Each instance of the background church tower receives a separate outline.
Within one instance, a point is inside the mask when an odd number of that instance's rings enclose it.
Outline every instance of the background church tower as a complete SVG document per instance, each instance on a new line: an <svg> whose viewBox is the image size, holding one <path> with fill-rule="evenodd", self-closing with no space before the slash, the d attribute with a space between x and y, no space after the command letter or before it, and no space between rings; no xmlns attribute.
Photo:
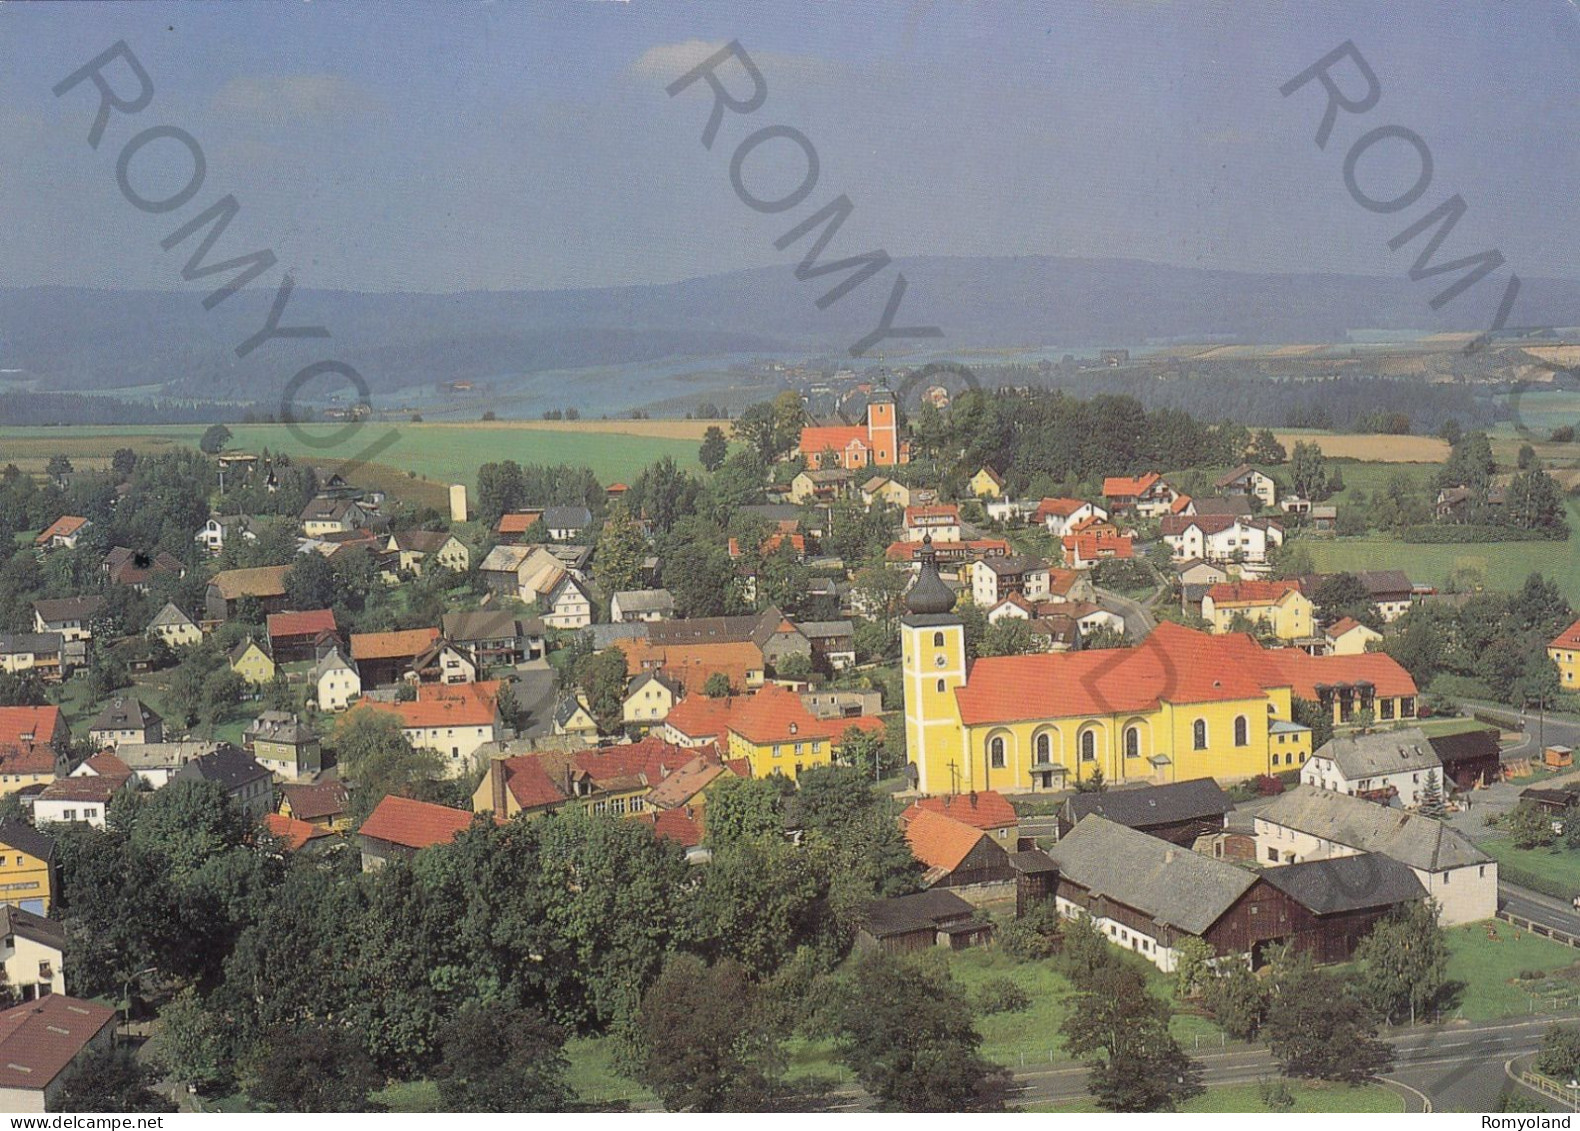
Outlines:
<svg viewBox="0 0 1580 1131"><path fill-rule="evenodd" d="M963 731L953 691L966 680L966 657L963 621L952 613L957 598L939 576L930 536L924 538L918 557L921 563L918 579L904 597L907 614L901 618L902 672L908 756L917 769L919 789L925 793L954 793L967 789L968 764L962 746Z"/></svg>
<svg viewBox="0 0 1580 1131"><path fill-rule="evenodd" d="M900 462L900 444L896 401L893 393L885 386L874 391L868 402L866 423L872 451L872 462L874 466L894 466Z"/></svg>

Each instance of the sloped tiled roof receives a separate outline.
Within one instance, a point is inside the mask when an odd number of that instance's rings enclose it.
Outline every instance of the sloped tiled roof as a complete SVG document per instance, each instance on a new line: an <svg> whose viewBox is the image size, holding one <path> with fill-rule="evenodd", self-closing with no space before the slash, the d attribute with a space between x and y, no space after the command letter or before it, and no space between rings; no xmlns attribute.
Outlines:
<svg viewBox="0 0 1580 1131"><path fill-rule="evenodd" d="M1491 858L1463 834L1429 817L1405 812L1346 794L1301 784L1279 796L1255 814L1257 818L1361 851L1380 853L1422 871L1433 872L1449 868L1490 862Z"/></svg>
<svg viewBox="0 0 1580 1131"><path fill-rule="evenodd" d="M88 595L67 598L39 600L33 603L33 608L46 623L59 623L73 620L86 621L105 607L105 597L97 595Z"/></svg>
<svg viewBox="0 0 1580 1131"><path fill-rule="evenodd" d="M418 687L418 698L414 701L389 703L362 701L353 710L374 710L396 715L404 728L428 728L442 726L485 726L493 722L497 716L496 700L500 684L496 681L480 681L472 683L449 685L425 684Z"/></svg>
<svg viewBox="0 0 1580 1131"><path fill-rule="evenodd" d="M905 836L914 857L929 869L946 874L955 870L987 834L984 830L928 810L920 810L905 823Z"/></svg>
<svg viewBox="0 0 1580 1131"><path fill-rule="evenodd" d="M1104 497L1120 497L1139 496L1160 480L1161 476L1153 471L1138 477L1113 476L1104 478L1102 490Z"/></svg>
<svg viewBox="0 0 1580 1131"><path fill-rule="evenodd" d="M45 545L56 537L69 537L90 523L84 516L61 516L35 538L35 545Z"/></svg>
<svg viewBox="0 0 1580 1131"><path fill-rule="evenodd" d="M349 792L343 783L336 781L327 781L307 784L281 784L280 790L283 797L289 802L293 816L305 821L334 816L344 813L349 805Z"/></svg>
<svg viewBox="0 0 1580 1131"><path fill-rule="evenodd" d="M1378 853L1361 854L1268 868L1261 873L1262 878L1316 914L1329 914L1391 906L1425 898L1427 893L1414 872L1405 864Z"/></svg>
<svg viewBox="0 0 1580 1131"><path fill-rule="evenodd" d="M1142 830L1172 823L1210 818L1220 820L1234 808L1233 803L1212 778L1200 778L1180 782L1110 790L1100 793L1074 794L1066 800L1066 816L1073 823L1094 814L1128 827Z"/></svg>
<svg viewBox="0 0 1580 1131"><path fill-rule="evenodd" d="M323 632L333 632L337 629L333 609L320 609L307 611L289 611L267 615L266 622L268 635L272 639L288 636L315 636Z"/></svg>
<svg viewBox="0 0 1580 1131"><path fill-rule="evenodd" d="M260 598L284 596L285 590L285 577L291 566L268 566L254 568L226 570L216 574L211 583L216 587L222 598L228 601L248 597Z"/></svg>
<svg viewBox="0 0 1580 1131"><path fill-rule="evenodd" d="M1207 594L1218 606L1262 606L1276 604L1288 594L1301 592L1299 582L1292 580L1245 580L1231 583L1219 583L1211 586Z"/></svg>
<svg viewBox="0 0 1580 1131"><path fill-rule="evenodd" d="M263 820L264 826L269 833L281 840L285 849L289 851L299 851L313 840L338 835L332 830L277 813L266 814Z"/></svg>
<svg viewBox="0 0 1580 1131"><path fill-rule="evenodd" d="M366 633L353 633L350 637L351 658L360 661L379 659L410 659L422 653L439 638L440 633L438 627L431 627L388 632Z"/></svg>
<svg viewBox="0 0 1580 1131"><path fill-rule="evenodd" d="M982 791L971 794L945 795L918 799L904 815L908 820L917 812L925 810L943 815L980 829L995 829L1018 824L1018 818L1014 809L1004 797L995 791Z"/></svg>
<svg viewBox="0 0 1580 1131"><path fill-rule="evenodd" d="M360 835L412 849L418 849L451 842L472 823L473 813L393 795L389 795L381 800L359 829Z"/></svg>
<svg viewBox="0 0 1580 1131"><path fill-rule="evenodd" d="M60 994L51 994L0 1012L0 1088L41 1092L65 1071L99 1033L114 1022L117 1013L108 1006Z"/></svg>

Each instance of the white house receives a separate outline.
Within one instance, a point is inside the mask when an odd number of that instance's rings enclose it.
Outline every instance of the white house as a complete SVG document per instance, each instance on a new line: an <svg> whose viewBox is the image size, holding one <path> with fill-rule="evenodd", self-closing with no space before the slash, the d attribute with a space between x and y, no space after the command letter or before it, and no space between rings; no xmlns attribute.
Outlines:
<svg viewBox="0 0 1580 1131"><path fill-rule="evenodd" d="M591 624L592 601L587 592L575 578L566 573L544 599L545 612L542 618L545 625L552 628L569 629L584 628Z"/></svg>
<svg viewBox="0 0 1580 1131"><path fill-rule="evenodd" d="M313 670L313 681L316 688L318 709L327 712L343 711L362 694L362 685L359 672L354 663L343 656L338 647L332 647L317 663Z"/></svg>
<svg viewBox="0 0 1580 1131"><path fill-rule="evenodd" d="M66 990L64 967L66 934L59 922L9 905L0 905L0 966L4 971L6 984L26 1002L51 994L64 994Z"/></svg>
<svg viewBox="0 0 1580 1131"><path fill-rule="evenodd" d="M1277 485L1271 477L1247 464L1242 464L1218 479L1214 485L1220 495L1244 494L1258 499L1264 507L1273 508L1277 499Z"/></svg>
<svg viewBox="0 0 1580 1131"><path fill-rule="evenodd" d="M972 564L969 571L973 602L979 607L992 608L1012 594L1018 594L1033 604L1048 599L1050 575L1049 566L1037 558L1018 556L983 558Z"/></svg>
<svg viewBox="0 0 1580 1131"><path fill-rule="evenodd" d="M623 720L628 723L656 725L664 720L674 705L681 697L680 685L661 673L648 671L638 675L630 682L623 704Z"/></svg>
<svg viewBox="0 0 1580 1131"><path fill-rule="evenodd" d="M1413 808L1420 804L1422 792L1434 773L1439 790L1445 789L1441 762L1424 733L1415 727L1368 734L1336 736L1313 753L1301 770L1301 782L1320 789L1331 790L1388 804L1395 797L1404 808Z"/></svg>
<svg viewBox="0 0 1580 1131"><path fill-rule="evenodd" d="M0 1011L0 1112L42 1114L49 1110L58 1098L72 1067L91 1053L112 1046L118 1011L101 1003L53 993Z"/></svg>
<svg viewBox="0 0 1580 1131"><path fill-rule="evenodd" d="M666 620L674 617L675 605L673 595L666 589L617 591L611 599L610 619L612 623L649 622Z"/></svg>
<svg viewBox="0 0 1580 1131"><path fill-rule="evenodd" d="M257 541L257 536L255 520L245 515L211 516L196 534L193 540L201 544L212 554L219 554L228 540L237 538L248 541Z"/></svg>
<svg viewBox="0 0 1580 1131"><path fill-rule="evenodd" d="M1283 526L1274 520L1220 515L1189 516L1169 515L1160 520L1161 533L1174 561L1200 559L1211 562L1265 562L1269 548L1283 545L1284 533Z"/></svg>
<svg viewBox="0 0 1580 1131"><path fill-rule="evenodd" d="M1371 802L1340 792L1303 784L1283 794L1254 815L1257 854L1264 867L1374 852L1408 865L1427 892L1441 906L1441 922L1446 926L1491 919L1497 910L1497 863L1460 832L1434 819Z"/></svg>
<svg viewBox="0 0 1580 1131"><path fill-rule="evenodd" d="M104 609L106 602L102 596L91 595L51 600L34 601L34 632L39 633L59 633L65 643L92 639L92 619Z"/></svg>
<svg viewBox="0 0 1580 1131"><path fill-rule="evenodd" d="M200 626L172 603L167 602L151 620L146 629L147 636L161 638L168 646L175 647L198 643L203 638Z"/></svg>
<svg viewBox="0 0 1580 1131"><path fill-rule="evenodd" d="M557 540L566 540L580 535L591 525L592 519L590 511L584 506L550 506L543 509L541 520L550 537Z"/></svg>
<svg viewBox="0 0 1580 1131"><path fill-rule="evenodd" d="M1033 512L1031 521L1044 525L1047 530L1056 537L1061 538L1073 532L1075 527L1089 519L1107 522L1110 512L1097 505L1080 499L1059 497L1041 499Z"/></svg>
<svg viewBox="0 0 1580 1131"><path fill-rule="evenodd" d="M904 512L904 540L911 542L921 542L927 536L935 543L955 543L961 541L961 524L958 506L951 504L909 505Z"/></svg>

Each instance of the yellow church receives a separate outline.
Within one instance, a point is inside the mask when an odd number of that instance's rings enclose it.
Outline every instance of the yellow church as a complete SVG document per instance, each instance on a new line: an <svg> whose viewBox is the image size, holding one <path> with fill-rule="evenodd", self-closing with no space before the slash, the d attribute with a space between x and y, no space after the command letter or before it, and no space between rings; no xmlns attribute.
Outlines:
<svg viewBox="0 0 1580 1131"><path fill-rule="evenodd" d="M1245 634L1212 635L1164 622L1136 647L978 659L967 666L963 622L952 612L956 597L939 577L931 544L922 549L920 576L906 596L907 613L901 621L903 686L908 749L920 792L932 794L990 790L1008 792L1065 789L1100 770L1107 783L1184 781L1205 776L1228 780L1299 768L1311 754L1311 731L1292 719L1292 679L1284 666Z"/></svg>

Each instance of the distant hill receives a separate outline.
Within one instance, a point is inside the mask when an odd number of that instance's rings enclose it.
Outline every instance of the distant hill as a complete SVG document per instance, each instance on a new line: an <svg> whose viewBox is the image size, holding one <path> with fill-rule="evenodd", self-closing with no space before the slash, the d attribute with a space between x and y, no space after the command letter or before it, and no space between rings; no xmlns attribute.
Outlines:
<svg viewBox="0 0 1580 1131"><path fill-rule="evenodd" d="M891 286L892 270L874 277L822 312L813 305L841 276L798 282L789 255L784 264L671 284L540 292L471 292L451 294L370 294L297 288L286 314L286 324L321 323L331 329L332 341L271 341L239 360L233 348L262 327L274 290L243 291L207 313L200 306L207 288L157 292L48 287L0 290L0 370L20 370L33 392L118 388L175 400L263 401L274 395L301 366L326 358L354 365L377 394L443 381L741 354L782 356L841 353L875 326ZM928 257L896 261L910 283L898 320L903 324L938 324L946 337L927 348L1135 346L1156 341L1333 342L1355 328L1473 330L1485 329L1502 294L1502 275L1488 279L1434 313L1427 303L1448 277L1413 284L1401 276L1264 275L1175 267L1128 260ZM1580 281L1526 279L1513 320L1525 325L1574 323L1580 307Z"/></svg>

